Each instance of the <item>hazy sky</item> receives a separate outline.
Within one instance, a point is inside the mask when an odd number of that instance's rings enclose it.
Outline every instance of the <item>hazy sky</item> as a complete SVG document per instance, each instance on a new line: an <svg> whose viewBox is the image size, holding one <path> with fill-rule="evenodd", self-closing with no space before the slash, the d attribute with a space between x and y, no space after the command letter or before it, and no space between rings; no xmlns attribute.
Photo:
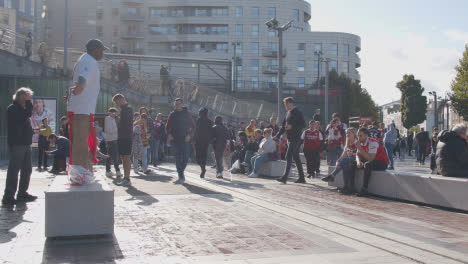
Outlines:
<svg viewBox="0 0 468 264"><path fill-rule="evenodd" d="M427 92L436 90L442 97L450 88L450 84L455 75L454 69L462 55L465 45L468 41L468 0L352 0L307 0L311 3L312 17L310 24L313 31L336 31L356 34L361 37L361 50L359 54L362 66L358 69L360 73L363 86L367 89L378 104L386 103L400 98L400 92L395 86L405 73L413 73L416 78L420 79Z"/></svg>

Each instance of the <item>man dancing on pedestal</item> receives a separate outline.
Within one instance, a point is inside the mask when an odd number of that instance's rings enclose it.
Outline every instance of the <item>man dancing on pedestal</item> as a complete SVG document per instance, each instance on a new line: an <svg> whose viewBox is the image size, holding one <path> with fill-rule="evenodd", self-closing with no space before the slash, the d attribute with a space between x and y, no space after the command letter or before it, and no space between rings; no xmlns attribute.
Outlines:
<svg viewBox="0 0 468 264"><path fill-rule="evenodd" d="M87 52L80 57L74 66L73 75L73 81L76 85L70 88L70 94L68 98L68 107L67 112L69 123L69 135L71 144L68 175L71 182L75 184L87 184L94 180L92 165L98 161L95 156L97 147L97 142L96 133L94 127L94 116L96 104L100 89L100 74L98 65L98 61L102 59L106 48L99 39L91 39L86 45Z"/></svg>

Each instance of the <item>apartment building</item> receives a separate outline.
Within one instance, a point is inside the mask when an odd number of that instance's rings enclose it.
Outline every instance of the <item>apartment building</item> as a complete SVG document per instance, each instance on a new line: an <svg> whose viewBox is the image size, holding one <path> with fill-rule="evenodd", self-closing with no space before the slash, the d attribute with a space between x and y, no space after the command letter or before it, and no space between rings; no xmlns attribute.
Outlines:
<svg viewBox="0 0 468 264"><path fill-rule="evenodd" d="M233 60L235 67L235 91L267 91L276 88L278 69L278 38L275 31L270 31L264 23L274 17L282 24L293 20L292 26L284 35L284 77L285 89L298 90L310 90L320 76L325 76L325 63L319 63L317 52L321 51L329 61L329 68L345 74L354 80L359 80L360 76L357 70L361 63L358 54L360 50L360 37L349 33L311 31L311 5L303 0L261 0L257 1L235 0L179 0L169 1L147 0L82 0L69 2L69 47L81 49L88 38L100 38L116 53L121 53L194 58ZM64 0L46 0L48 11L48 44L52 47L63 47L64 18L63 14Z"/></svg>

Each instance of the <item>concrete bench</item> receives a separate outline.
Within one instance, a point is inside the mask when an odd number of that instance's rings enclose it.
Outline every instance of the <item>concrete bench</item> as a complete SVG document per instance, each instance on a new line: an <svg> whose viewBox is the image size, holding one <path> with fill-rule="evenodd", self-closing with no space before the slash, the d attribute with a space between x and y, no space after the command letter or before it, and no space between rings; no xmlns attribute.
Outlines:
<svg viewBox="0 0 468 264"><path fill-rule="evenodd" d="M448 208L468 211L468 179L444 177L430 174L426 175L402 172L378 171L373 171L369 184L368 192L372 194L393 199L401 200ZM355 177L354 191L360 191L363 183L363 170L357 170ZM334 186L342 189L344 186L342 171L335 178L334 182L330 182L328 186ZM330 173L335 167L329 167Z"/></svg>
<svg viewBox="0 0 468 264"><path fill-rule="evenodd" d="M271 161L267 162L261 166L259 171L259 175L266 177L282 177L285 171L286 167L286 161L280 160L276 160L278 161ZM291 175L291 174L292 173L288 174Z"/></svg>
<svg viewBox="0 0 468 264"><path fill-rule="evenodd" d="M78 186L70 185L67 176L57 176L50 186L49 190L45 192L45 237L52 237L94 235L113 234L114 230L114 192L107 183L101 176L96 176L96 181L89 185L83 186Z"/></svg>

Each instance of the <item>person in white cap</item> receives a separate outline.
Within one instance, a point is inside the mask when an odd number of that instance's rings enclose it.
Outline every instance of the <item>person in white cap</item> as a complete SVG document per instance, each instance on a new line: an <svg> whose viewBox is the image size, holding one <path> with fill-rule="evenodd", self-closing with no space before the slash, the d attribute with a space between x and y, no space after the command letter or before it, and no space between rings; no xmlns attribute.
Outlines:
<svg viewBox="0 0 468 264"><path fill-rule="evenodd" d="M98 65L98 61L102 59L106 48L99 39L90 39L86 45L87 52L80 57L74 66L73 77L74 86L70 88L70 94L66 98L68 102L67 113L69 124L69 134L71 143L69 163L69 178L72 183L81 184L86 184L85 175L93 176L92 165L98 161L95 155L98 144L94 127L94 117L96 104L100 89L100 74Z"/></svg>

